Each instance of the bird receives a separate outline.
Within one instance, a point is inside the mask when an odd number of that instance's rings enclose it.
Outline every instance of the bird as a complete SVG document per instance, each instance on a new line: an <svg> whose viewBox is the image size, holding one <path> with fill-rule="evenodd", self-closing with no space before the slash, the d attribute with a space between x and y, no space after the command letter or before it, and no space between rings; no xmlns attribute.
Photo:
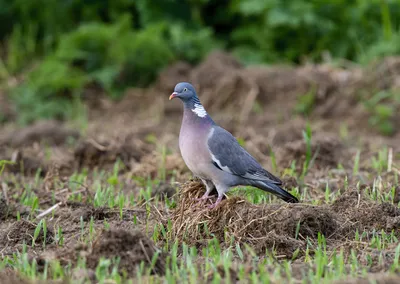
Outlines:
<svg viewBox="0 0 400 284"><path fill-rule="evenodd" d="M190 171L204 183L206 191L199 201L203 201L211 198L210 193L216 188L218 195L216 202L209 207L215 208L222 200L227 191L232 187L237 186L252 186L273 194L288 203L297 203L298 199L285 190L281 188L282 184L281 180L266 170L257 162L255 158L242 147L231 133L216 124L207 112L201 103L197 95L195 88L189 82L180 82L175 86L174 90L169 99L179 98L183 103L183 114L179 137L179 148L183 159Z"/></svg>

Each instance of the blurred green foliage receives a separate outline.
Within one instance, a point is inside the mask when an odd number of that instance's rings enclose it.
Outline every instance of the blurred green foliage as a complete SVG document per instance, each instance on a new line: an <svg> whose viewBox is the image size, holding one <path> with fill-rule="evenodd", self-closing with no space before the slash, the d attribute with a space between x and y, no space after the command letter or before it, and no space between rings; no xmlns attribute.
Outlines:
<svg viewBox="0 0 400 284"><path fill-rule="evenodd" d="M27 123L39 117L63 117L72 97L80 96L85 86L94 83L103 88L111 97L119 98L127 86L145 86L153 81L159 71L172 62L180 60L196 63L214 48L223 48L233 52L244 63L271 63L276 62L299 63L303 60L321 61L327 53L334 58L342 58L367 63L377 57L400 53L400 0L371 0L367 1L341 0L185 0L39 0L34 1L16 0L0 0L0 80L23 73L25 79L21 85L11 92L20 113L31 112L22 116L21 121Z"/></svg>
<svg viewBox="0 0 400 284"><path fill-rule="evenodd" d="M251 59L267 61L282 61L299 62L303 58L315 60L320 60L324 52L329 52L332 57L346 58L352 60L357 60L369 51L369 46L385 41L389 45L396 45L392 49L399 49L400 43L392 40L394 31L399 32L400 16L400 2L396 0L376 0L362 1L340 0L318 0L290 1L278 0L264 1L256 0L242 1L238 0L232 8L243 17L242 23L232 34L238 54Z"/></svg>

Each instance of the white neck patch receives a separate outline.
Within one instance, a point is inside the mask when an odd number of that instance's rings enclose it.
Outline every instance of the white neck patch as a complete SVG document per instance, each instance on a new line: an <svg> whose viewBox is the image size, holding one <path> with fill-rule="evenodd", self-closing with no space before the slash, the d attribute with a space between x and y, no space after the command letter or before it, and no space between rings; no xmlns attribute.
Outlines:
<svg viewBox="0 0 400 284"><path fill-rule="evenodd" d="M194 104L195 108L191 110L196 114L196 115L202 118L206 116L207 114L206 110L204 108L201 104Z"/></svg>

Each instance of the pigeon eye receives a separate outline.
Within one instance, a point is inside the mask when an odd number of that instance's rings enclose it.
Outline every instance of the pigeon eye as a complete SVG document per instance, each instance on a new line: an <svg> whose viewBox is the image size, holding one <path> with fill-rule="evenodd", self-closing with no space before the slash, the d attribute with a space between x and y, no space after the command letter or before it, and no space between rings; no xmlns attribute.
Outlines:
<svg viewBox="0 0 400 284"><path fill-rule="evenodd" d="M185 92L189 89L186 88L184 88L183 91Z"/></svg>

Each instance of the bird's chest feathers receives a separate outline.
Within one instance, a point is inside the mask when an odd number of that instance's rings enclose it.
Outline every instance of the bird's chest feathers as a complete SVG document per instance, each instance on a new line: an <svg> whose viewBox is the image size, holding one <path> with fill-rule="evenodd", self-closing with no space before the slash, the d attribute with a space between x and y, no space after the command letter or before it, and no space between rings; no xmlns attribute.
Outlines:
<svg viewBox="0 0 400 284"><path fill-rule="evenodd" d="M203 167L211 163L211 157L208 150L207 142L209 130L198 128L186 127L183 124L180 134L179 139L179 143L181 154L185 162L191 171L197 174L201 174Z"/></svg>

